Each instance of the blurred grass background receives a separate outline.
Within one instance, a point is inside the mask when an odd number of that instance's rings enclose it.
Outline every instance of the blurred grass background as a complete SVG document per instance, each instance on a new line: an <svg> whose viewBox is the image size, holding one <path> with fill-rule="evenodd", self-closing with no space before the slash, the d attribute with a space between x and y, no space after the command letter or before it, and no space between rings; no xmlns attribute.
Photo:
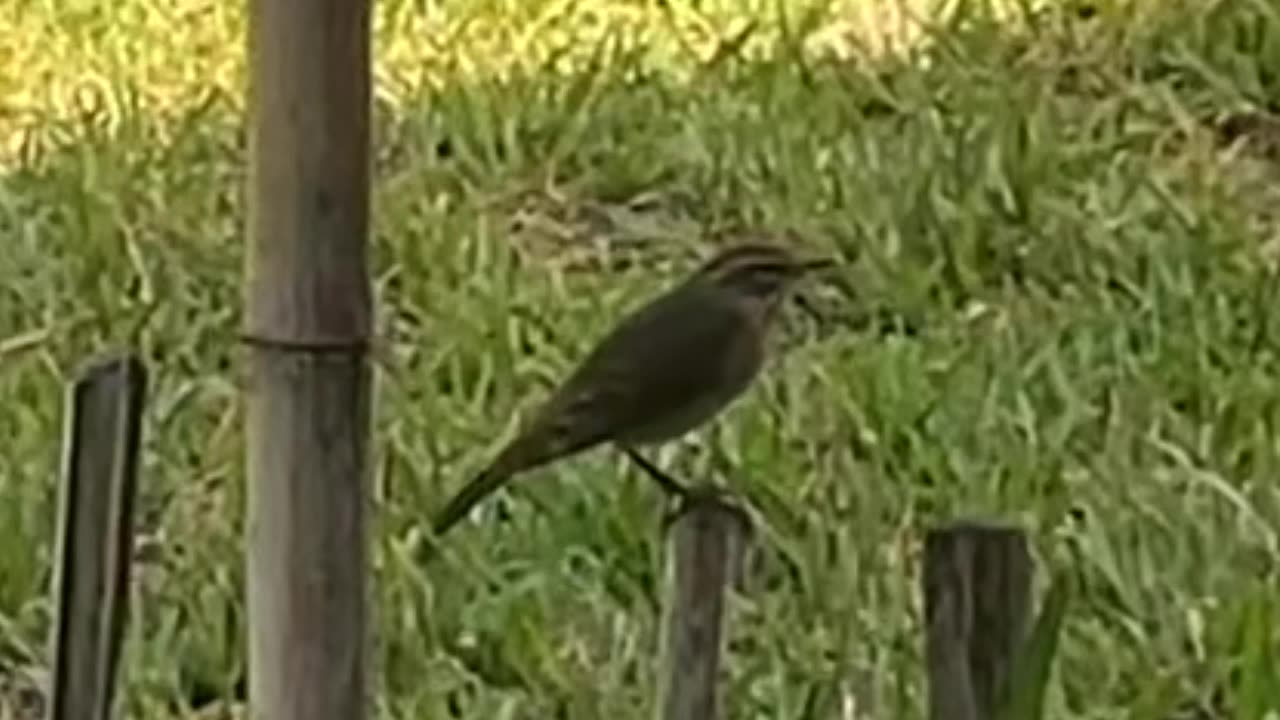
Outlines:
<svg viewBox="0 0 1280 720"><path fill-rule="evenodd" d="M638 718L651 716L662 547L652 489L609 452L594 453L533 476L452 537L456 556L424 573L407 553L427 514L487 458L502 435L617 315L682 274L715 237L746 225L787 232L846 263L830 323L792 322L770 376L698 441L662 454L674 469L724 480L759 508L763 543L736 611L727 676L731 718L920 718L923 713L917 545L925 525L971 514L1021 522L1032 534L1041 568L1068 573L1079 589L1065 627L1047 714L1056 718L1264 718L1280 714L1280 371L1276 320L1280 139L1280 7L1269 0L1102 0L1090 3L667 0L383 0L376 9L374 249L382 347L375 434L378 716L389 718ZM240 382L236 350L243 223L243 4L193 0L12 0L0 8L0 401L0 707L21 715L39 704L64 383L84 356L116 343L137 342L155 373L144 444L139 561L124 691L127 718L239 717L242 671Z"/></svg>

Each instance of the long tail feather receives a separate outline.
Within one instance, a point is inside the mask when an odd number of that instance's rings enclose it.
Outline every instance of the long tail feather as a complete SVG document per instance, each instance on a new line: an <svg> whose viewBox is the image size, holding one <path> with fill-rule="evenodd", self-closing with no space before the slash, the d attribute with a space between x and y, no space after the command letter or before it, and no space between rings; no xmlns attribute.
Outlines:
<svg viewBox="0 0 1280 720"><path fill-rule="evenodd" d="M603 440L605 436L599 432L582 433L578 432L564 433L560 424L542 423L531 427L500 452L490 465L455 494L436 515L433 524L433 533L437 540L464 518L476 505L509 481L516 474L526 472L561 457L578 452ZM578 429L570 426L570 430Z"/></svg>
<svg viewBox="0 0 1280 720"><path fill-rule="evenodd" d="M491 466L473 479L452 497L448 503L437 514L433 522L433 533L437 539L441 537L456 524L467 516L479 502L502 486L512 475L508 472L503 472L500 468Z"/></svg>

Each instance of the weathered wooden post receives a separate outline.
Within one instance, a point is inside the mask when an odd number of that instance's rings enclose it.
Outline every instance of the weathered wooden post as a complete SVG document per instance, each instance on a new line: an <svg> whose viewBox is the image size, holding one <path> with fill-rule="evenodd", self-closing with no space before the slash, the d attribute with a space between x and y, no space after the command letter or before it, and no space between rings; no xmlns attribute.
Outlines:
<svg viewBox="0 0 1280 720"><path fill-rule="evenodd" d="M689 498L675 520L672 529L672 560L668 575L669 592L663 637L662 687L657 712L658 720L714 720L720 716L718 678L726 617L726 589L740 574L742 559L750 530L750 522L744 512L710 493Z"/></svg>
<svg viewBox="0 0 1280 720"><path fill-rule="evenodd" d="M367 520L366 467L371 380L366 353L373 319L366 257L369 206L370 0L249 0L250 111L245 340L248 346L247 429L247 585L250 717L265 720L359 720L366 717Z"/></svg>
<svg viewBox="0 0 1280 720"><path fill-rule="evenodd" d="M126 620L133 537L132 519L146 382L145 369L135 355L106 356L87 365L72 387L69 397L60 499L54 589L56 616L52 637L53 666L50 699L45 716L51 720L107 720L112 716L118 663Z"/></svg>
<svg viewBox="0 0 1280 720"><path fill-rule="evenodd" d="M929 531L925 544L923 586L926 624L926 651L929 691L929 717L933 720L993 720L1008 698L1014 663L1025 642L1030 607L1032 564L1025 536L1019 528L968 522L964 522Z"/></svg>

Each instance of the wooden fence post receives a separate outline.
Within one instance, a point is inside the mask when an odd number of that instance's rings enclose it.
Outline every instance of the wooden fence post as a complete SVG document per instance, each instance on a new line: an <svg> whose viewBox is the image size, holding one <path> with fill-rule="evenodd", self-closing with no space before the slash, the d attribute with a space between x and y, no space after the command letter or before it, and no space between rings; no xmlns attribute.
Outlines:
<svg viewBox="0 0 1280 720"><path fill-rule="evenodd" d="M744 550L751 524L743 511L712 495L690 497L672 526L672 562L669 568L669 595L663 634L664 639L661 699L657 709L660 720L714 720L719 717L718 673L725 625L725 590L739 575Z"/></svg>
<svg viewBox="0 0 1280 720"><path fill-rule="evenodd" d="M929 531L925 544L923 586L926 624L926 652L929 692L929 717L933 720L993 720L1006 699L1015 661L1022 649L1027 634L1032 566L1026 538L1019 528L964 522Z"/></svg>
<svg viewBox="0 0 1280 720"><path fill-rule="evenodd" d="M52 632L53 671L46 717L50 720L106 720L112 716L118 663L126 621L133 536L133 508L146 381L145 368L134 354L95 359L82 371L72 387L69 398L60 495L54 591L56 618Z"/></svg>

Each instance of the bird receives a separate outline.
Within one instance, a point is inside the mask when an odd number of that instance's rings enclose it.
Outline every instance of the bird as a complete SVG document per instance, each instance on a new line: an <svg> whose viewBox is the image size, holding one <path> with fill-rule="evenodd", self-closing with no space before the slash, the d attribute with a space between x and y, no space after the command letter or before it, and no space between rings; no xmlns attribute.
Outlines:
<svg viewBox="0 0 1280 720"><path fill-rule="evenodd" d="M710 257L679 283L622 318L533 413L521 431L500 450L488 465L447 501L432 520L433 535L440 539L479 503L519 474L610 442L640 466L667 493L683 497L688 490L644 458L637 448L675 440L710 420L744 392L764 365L767 335L783 298L798 279L833 263L826 258L803 258L774 242L754 239L733 244Z"/></svg>

